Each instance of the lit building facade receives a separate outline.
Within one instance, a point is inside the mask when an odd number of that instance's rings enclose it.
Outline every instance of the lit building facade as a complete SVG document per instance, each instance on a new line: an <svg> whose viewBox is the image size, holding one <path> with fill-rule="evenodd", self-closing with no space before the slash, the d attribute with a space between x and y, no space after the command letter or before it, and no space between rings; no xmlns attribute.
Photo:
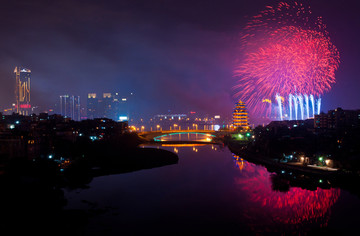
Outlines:
<svg viewBox="0 0 360 236"><path fill-rule="evenodd" d="M233 124L234 128L238 128L249 129L248 114L247 109L246 111L245 103L241 101L237 102L233 111Z"/></svg>
<svg viewBox="0 0 360 236"><path fill-rule="evenodd" d="M98 114L98 101L97 94L95 93L89 93L87 99L87 118L90 119L94 119L99 117Z"/></svg>
<svg viewBox="0 0 360 236"><path fill-rule="evenodd" d="M360 110L343 110L342 108L338 108L334 110L329 110L328 113L320 113L319 115L315 115L314 120L314 128L321 129L343 129L356 128L360 127Z"/></svg>
<svg viewBox="0 0 360 236"><path fill-rule="evenodd" d="M16 82L15 91L16 104L15 105L16 113L23 115L30 115L31 111L30 94L30 86L31 74L31 70L21 67L15 67L14 74L15 72L15 78Z"/></svg>
<svg viewBox="0 0 360 236"><path fill-rule="evenodd" d="M95 93L89 93L87 100L87 119L104 118L108 118L116 121L121 120L128 120L129 116L128 98L119 96L119 93L103 93L99 95Z"/></svg>
<svg viewBox="0 0 360 236"><path fill-rule="evenodd" d="M116 117L114 116L116 103L115 104L114 99L111 93L103 93L102 96L101 100L99 100L99 106L98 106L100 114L102 114L102 118L108 118L113 119Z"/></svg>
<svg viewBox="0 0 360 236"><path fill-rule="evenodd" d="M71 119L76 121L80 121L80 96L61 95L60 98L60 114L66 118L71 118Z"/></svg>

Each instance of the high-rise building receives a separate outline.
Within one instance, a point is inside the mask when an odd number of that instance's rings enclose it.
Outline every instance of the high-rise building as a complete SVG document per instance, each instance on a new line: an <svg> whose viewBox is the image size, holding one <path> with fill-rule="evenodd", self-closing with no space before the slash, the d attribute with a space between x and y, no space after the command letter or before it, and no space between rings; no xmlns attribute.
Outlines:
<svg viewBox="0 0 360 236"><path fill-rule="evenodd" d="M98 99L96 93L89 93L87 99L87 118L90 119L98 118Z"/></svg>
<svg viewBox="0 0 360 236"><path fill-rule="evenodd" d="M249 129L248 117L248 113L245 106L245 103L239 100L239 102L237 102L233 111L233 122L234 128L238 128Z"/></svg>
<svg viewBox="0 0 360 236"><path fill-rule="evenodd" d="M124 118L125 117L129 117L127 98L120 96L119 93L111 94L113 93L103 93L102 96L99 96L95 93L89 93L87 100L87 115L88 119L101 118L107 118L112 119L116 121L121 120L120 117Z"/></svg>
<svg viewBox="0 0 360 236"><path fill-rule="evenodd" d="M14 74L15 72L15 78L16 82L15 91L16 104L15 105L16 111L18 114L25 115L30 115L31 111L30 96L30 86L31 70L21 67L15 67Z"/></svg>
<svg viewBox="0 0 360 236"><path fill-rule="evenodd" d="M70 118L73 120L78 121L80 121L80 96L61 95L60 98L60 114L65 117Z"/></svg>
<svg viewBox="0 0 360 236"><path fill-rule="evenodd" d="M115 93L114 95L113 93L113 99L112 103L113 109L114 110L113 115L115 119L120 120L129 119L130 115L129 97L120 96L119 93Z"/></svg>
<svg viewBox="0 0 360 236"><path fill-rule="evenodd" d="M102 117L107 118L114 119L114 112L113 97L111 93L103 93L102 99L100 100L99 101L99 111L101 115L102 113Z"/></svg>

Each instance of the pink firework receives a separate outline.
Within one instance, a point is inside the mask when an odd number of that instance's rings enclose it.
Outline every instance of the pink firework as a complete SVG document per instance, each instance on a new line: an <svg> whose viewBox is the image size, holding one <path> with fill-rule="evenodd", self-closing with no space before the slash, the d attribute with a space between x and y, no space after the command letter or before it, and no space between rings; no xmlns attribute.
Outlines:
<svg viewBox="0 0 360 236"><path fill-rule="evenodd" d="M339 52L331 42L325 27L322 23L321 18L316 18L316 20L311 20L311 12L309 8L295 2L293 6L286 3L280 3L277 8L269 7L259 15L255 16L246 26L244 30L244 34L241 38L242 44L242 57L234 72L235 76L239 78L237 83L234 87L237 97L246 102L251 112L269 112L268 105L262 101L273 101L278 93L283 98L293 94L306 94L315 96L319 96L325 92L330 90L335 81L335 72L339 65Z"/></svg>

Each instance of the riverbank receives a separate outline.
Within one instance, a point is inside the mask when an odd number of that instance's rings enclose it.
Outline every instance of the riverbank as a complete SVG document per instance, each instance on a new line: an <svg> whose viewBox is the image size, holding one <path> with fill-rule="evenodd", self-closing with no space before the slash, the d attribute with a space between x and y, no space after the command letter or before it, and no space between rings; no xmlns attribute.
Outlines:
<svg viewBox="0 0 360 236"><path fill-rule="evenodd" d="M125 173L164 166L178 163L178 156L174 153L166 150L154 148L137 148L119 149L115 147L110 148L108 147L106 151L102 151L103 154L96 153L69 161L69 165L64 168L56 162L50 159L24 160L12 160L4 164L2 174L0 178L6 181L11 181L15 183L19 182L20 186L24 182L45 183L49 186L70 187L72 188L83 187L90 182L95 177L106 175Z"/></svg>
<svg viewBox="0 0 360 236"><path fill-rule="evenodd" d="M310 186L310 188L315 188L319 187L324 188L339 187L347 190L350 192L360 196L360 189L358 186L358 181L360 181L359 173L342 170L343 169L336 170L325 168L321 168L314 166L306 166L293 163L282 163L277 159L265 156L263 154L254 152L249 150L246 143L242 142L241 143L233 140L227 142L227 146L232 153L249 162L266 167L269 172L277 173L290 181L300 183L301 186Z"/></svg>
<svg viewBox="0 0 360 236"><path fill-rule="evenodd" d="M292 171L315 175L321 175L330 176L336 173L334 170L330 170L325 168L320 168L309 166L300 165L293 163L281 163L278 159L266 157L263 156L259 153L249 151L246 147L246 144L235 141L229 141L228 146L229 150L235 154L251 162L265 166L265 167L270 165L277 168L290 170Z"/></svg>
<svg viewBox="0 0 360 236"><path fill-rule="evenodd" d="M175 153L161 149L151 148L140 148L118 149L115 147L107 149L103 155L93 155L86 158L80 158L74 161L68 168L64 170L63 175L67 185L75 185L74 187L84 184L86 184L90 182L92 178L107 175L119 174L148 169L177 164L179 159Z"/></svg>
<svg viewBox="0 0 360 236"><path fill-rule="evenodd" d="M179 159L177 155L174 153L166 150L154 148L135 148L126 151L117 157L112 155L104 160L98 160L93 163L90 172L93 177L101 176L105 175L118 174L136 171L144 169L149 169L168 165L177 164Z"/></svg>

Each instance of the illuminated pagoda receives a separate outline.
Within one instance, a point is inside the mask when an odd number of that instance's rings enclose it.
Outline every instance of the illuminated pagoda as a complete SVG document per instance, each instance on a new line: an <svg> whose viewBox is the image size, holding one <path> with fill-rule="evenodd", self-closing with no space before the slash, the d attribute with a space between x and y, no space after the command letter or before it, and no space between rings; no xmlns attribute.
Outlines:
<svg viewBox="0 0 360 236"><path fill-rule="evenodd" d="M15 73L16 84L15 91L16 103L15 107L16 109L16 113L23 115L30 115L31 111L30 96L30 84L31 70L21 67L15 67L14 73Z"/></svg>
<svg viewBox="0 0 360 236"><path fill-rule="evenodd" d="M245 106L245 103L239 100L239 102L237 102L235 107L233 111L233 125L236 130L238 128L249 129L248 117L248 113Z"/></svg>

